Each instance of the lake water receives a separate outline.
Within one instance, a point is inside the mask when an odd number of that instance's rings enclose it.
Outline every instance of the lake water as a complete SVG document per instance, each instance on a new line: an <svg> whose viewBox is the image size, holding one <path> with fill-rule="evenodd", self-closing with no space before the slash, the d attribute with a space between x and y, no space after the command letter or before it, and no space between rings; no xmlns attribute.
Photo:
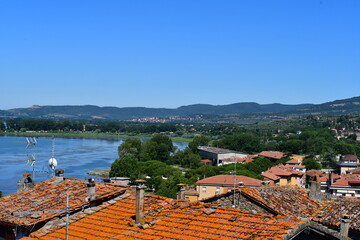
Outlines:
<svg viewBox="0 0 360 240"><path fill-rule="evenodd" d="M112 163L117 157L117 147L126 139L120 138L99 139L79 138L56 138L54 155L58 162L58 168L65 169L65 177L70 177L83 179L90 176L85 173L92 170L109 169ZM27 144L25 137L4 136L0 136L0 189L4 196L17 191L17 183L21 178L23 173L30 173L33 167L26 163L27 155L35 153L36 158L35 171L49 171L48 162L52 155L52 138L38 137L36 148L32 147L25 149ZM50 173L37 173L35 176L35 182L38 183L52 177ZM189 144L185 142L173 142L181 151Z"/></svg>

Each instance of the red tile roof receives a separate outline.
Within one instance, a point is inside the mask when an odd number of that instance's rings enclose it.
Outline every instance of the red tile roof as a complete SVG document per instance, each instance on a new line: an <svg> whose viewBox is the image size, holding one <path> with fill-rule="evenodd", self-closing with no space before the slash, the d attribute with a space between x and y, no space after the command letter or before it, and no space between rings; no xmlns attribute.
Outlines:
<svg viewBox="0 0 360 240"><path fill-rule="evenodd" d="M76 221L69 225L69 238L74 239L180 239L198 240L207 239L280 239L288 233L288 231L303 223L298 220L279 217L273 217L269 215L248 213L240 210L224 208L211 204L200 204L199 202L192 204L185 202L176 201L148 194L145 198L145 217L143 223L140 227L134 224L135 206L135 198L132 196L121 199L115 203L101 210ZM33 239L51 240L64 239L65 231L64 227L59 229L48 229L51 231L45 234L40 231L30 234Z"/></svg>
<svg viewBox="0 0 360 240"><path fill-rule="evenodd" d="M350 215L350 228L360 231L360 199L350 199L344 198L342 199L334 199L330 200L326 203L324 205L321 209L312 220L325 225L340 227L340 219L341 215Z"/></svg>
<svg viewBox="0 0 360 240"><path fill-rule="evenodd" d="M54 178L38 184L31 190L20 193L14 193L1 198L0 199L0 207L2 210L0 213L0 224L33 225L53 218L65 214L65 211L61 213L52 213L40 214L36 211L65 210L66 204L67 192L69 195L69 206L71 212L88 206L91 204L87 200L87 181L83 180L67 178L60 182L59 182ZM120 195L125 192L125 187L117 186L110 184L96 183L96 197L95 201L104 201L116 196ZM25 212L29 212L31 213L28 215L19 214Z"/></svg>
<svg viewBox="0 0 360 240"><path fill-rule="evenodd" d="M277 180L281 178L283 176L299 175L300 176L304 174L302 173L292 169L291 166L277 165L273 167L262 173L263 176L272 180Z"/></svg>
<svg viewBox="0 0 360 240"><path fill-rule="evenodd" d="M342 159L344 161L350 161L357 162L358 160L357 156L356 155L352 155L349 154L345 155L344 155Z"/></svg>
<svg viewBox="0 0 360 240"><path fill-rule="evenodd" d="M234 184L234 176L232 175L218 175L210 177L197 181L196 184L199 185L226 185L233 186ZM238 175L236 177L235 183L236 185L240 183L238 182L243 182L245 186L261 186L261 180L256 179L249 177Z"/></svg>
<svg viewBox="0 0 360 240"><path fill-rule="evenodd" d="M328 181L329 175L328 173L324 173L324 174L316 179L316 181L320 182L324 182ZM333 173L331 173L331 178L334 180L338 179L339 177L340 179L340 175Z"/></svg>
<svg viewBox="0 0 360 240"><path fill-rule="evenodd" d="M298 217L302 218L309 217L320 207L320 203L316 202L308 197L308 192L304 188L296 186L276 186L272 187L248 188L243 188L242 193L254 200L269 207L274 210L280 215Z"/></svg>
<svg viewBox="0 0 360 240"><path fill-rule="evenodd" d="M259 153L259 157L263 157L275 159L280 159L285 157L285 154L281 152L275 151L261 151L263 152Z"/></svg>
<svg viewBox="0 0 360 240"><path fill-rule="evenodd" d="M336 179L332 184L332 185L337 186L346 186L351 185L351 183L355 182L359 182L360 180L360 175L356 174L347 174L345 175L341 175L340 178Z"/></svg>
<svg viewBox="0 0 360 240"><path fill-rule="evenodd" d="M292 159L288 161L285 163L290 164L299 165L303 162L297 159Z"/></svg>
<svg viewBox="0 0 360 240"><path fill-rule="evenodd" d="M315 170L314 169L306 171L306 176L313 177L317 176L319 177L324 175L325 174L321 171L319 170Z"/></svg>

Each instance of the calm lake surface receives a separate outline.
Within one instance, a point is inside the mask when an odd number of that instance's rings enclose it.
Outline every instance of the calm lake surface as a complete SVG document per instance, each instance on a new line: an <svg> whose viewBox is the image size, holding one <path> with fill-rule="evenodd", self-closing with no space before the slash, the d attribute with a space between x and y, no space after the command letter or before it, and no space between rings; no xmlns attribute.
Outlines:
<svg viewBox="0 0 360 240"><path fill-rule="evenodd" d="M58 168L65 169L65 177L70 177L83 179L90 176L86 173L92 170L109 169L112 163L117 157L117 147L126 139L122 138L96 139L81 138L56 138L54 155L58 162ZM17 191L17 183L21 178L23 173L30 173L32 166L26 164L27 155L35 153L36 158L35 171L49 171L48 162L52 155L52 139L44 137L37 138L37 144L35 148L26 148L27 143L25 137L4 136L0 136L0 191L5 195L13 193ZM35 182L38 183L53 177L48 173L37 173L35 177ZM185 142L173 142L181 151L189 144Z"/></svg>

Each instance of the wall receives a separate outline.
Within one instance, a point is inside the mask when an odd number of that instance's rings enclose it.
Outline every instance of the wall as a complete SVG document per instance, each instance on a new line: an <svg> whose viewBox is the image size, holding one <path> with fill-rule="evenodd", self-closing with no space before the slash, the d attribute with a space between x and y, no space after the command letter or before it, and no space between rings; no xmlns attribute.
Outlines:
<svg viewBox="0 0 360 240"><path fill-rule="evenodd" d="M199 194L199 200L200 200L214 196L217 194L223 193L227 192L227 187L223 188L225 187L209 186L197 186L197 191ZM206 192L203 192L202 189L204 187L206 187ZM220 189L218 193L216 193L216 189L218 188Z"/></svg>

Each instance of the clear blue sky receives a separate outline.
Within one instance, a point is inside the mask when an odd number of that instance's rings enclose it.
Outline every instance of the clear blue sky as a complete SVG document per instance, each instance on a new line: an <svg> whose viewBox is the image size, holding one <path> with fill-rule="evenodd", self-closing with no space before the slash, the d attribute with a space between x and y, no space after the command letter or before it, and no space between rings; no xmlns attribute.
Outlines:
<svg viewBox="0 0 360 240"><path fill-rule="evenodd" d="M279 103L319 103L360 95L360 0L255 0L213 1L209 0L123 1L58 0L28 1L0 1L0 110L35 105L77 105L90 104L102 106L116 106L175 107L196 103L225 104L238 102Z"/></svg>

